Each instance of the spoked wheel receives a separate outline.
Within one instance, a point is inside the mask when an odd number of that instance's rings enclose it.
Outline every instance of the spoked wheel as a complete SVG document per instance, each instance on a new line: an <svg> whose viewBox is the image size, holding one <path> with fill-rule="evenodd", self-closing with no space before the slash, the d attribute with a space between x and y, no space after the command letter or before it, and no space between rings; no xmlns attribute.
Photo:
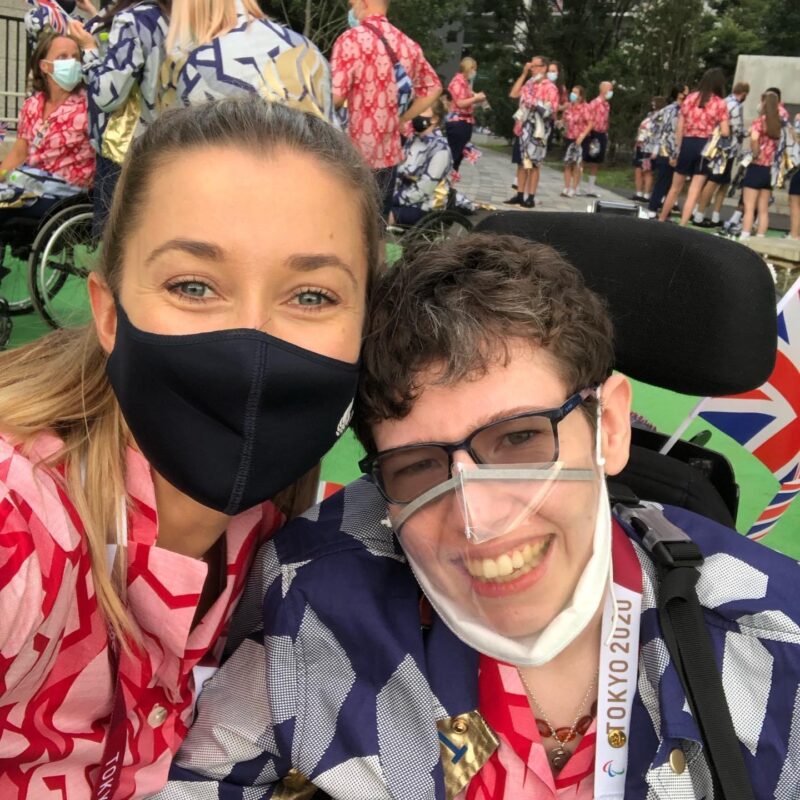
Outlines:
<svg viewBox="0 0 800 800"><path fill-rule="evenodd" d="M92 319L86 286L86 278L94 266L99 255L100 246L92 231L93 210L89 203L67 208L51 217L41 229L34 243L29 262L29 284L34 306L45 321L53 328L70 327L81 325Z"/></svg>
<svg viewBox="0 0 800 800"><path fill-rule="evenodd" d="M471 231L473 226L470 220L464 215L456 211L447 210L439 212L434 212L425 216L416 224L410 228L402 238L403 245L432 244L465 236Z"/></svg>
<svg viewBox="0 0 800 800"><path fill-rule="evenodd" d="M13 315L33 312L34 305L29 290L26 260L31 247L19 245L13 246L0 241L0 292L7 303L7 312ZM35 227L30 233L30 241L34 238L35 232Z"/></svg>

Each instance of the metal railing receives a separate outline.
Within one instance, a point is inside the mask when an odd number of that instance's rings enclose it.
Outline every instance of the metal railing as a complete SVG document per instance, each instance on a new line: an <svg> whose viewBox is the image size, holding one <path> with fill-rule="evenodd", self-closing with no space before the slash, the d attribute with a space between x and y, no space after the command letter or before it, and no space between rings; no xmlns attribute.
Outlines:
<svg viewBox="0 0 800 800"><path fill-rule="evenodd" d="M29 57L29 51L23 19L0 14L0 122L15 130L22 103L27 95L26 89Z"/></svg>

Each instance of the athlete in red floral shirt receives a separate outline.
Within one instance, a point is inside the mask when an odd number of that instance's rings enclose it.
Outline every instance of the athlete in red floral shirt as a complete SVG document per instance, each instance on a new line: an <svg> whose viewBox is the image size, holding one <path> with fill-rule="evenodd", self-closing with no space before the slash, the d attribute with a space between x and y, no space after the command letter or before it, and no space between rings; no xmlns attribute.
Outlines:
<svg viewBox="0 0 800 800"><path fill-rule="evenodd" d="M393 190L395 169L403 157L400 135L401 125L427 109L441 93L441 83L433 68L425 58L421 47L389 22L386 16L389 3L384 0L350 0L352 11L359 24L339 37L334 44L331 61L333 97L336 108L347 105L349 135L368 164L375 172L384 197L384 215L388 214ZM413 86L414 100L402 116L399 110L393 58L386 43L402 65Z"/></svg>

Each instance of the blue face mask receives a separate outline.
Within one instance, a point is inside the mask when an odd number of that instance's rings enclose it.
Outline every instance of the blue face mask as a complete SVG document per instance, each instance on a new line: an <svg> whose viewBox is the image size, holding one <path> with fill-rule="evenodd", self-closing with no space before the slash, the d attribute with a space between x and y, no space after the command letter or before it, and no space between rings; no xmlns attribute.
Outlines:
<svg viewBox="0 0 800 800"><path fill-rule="evenodd" d="M558 72L547 72L546 76L550 81L554 82L557 80L558 76Z"/></svg>
<svg viewBox="0 0 800 800"><path fill-rule="evenodd" d="M66 91L72 91L82 79L82 72L80 62L73 58L68 59L59 59L52 61L53 67L52 77L56 84Z"/></svg>
<svg viewBox="0 0 800 800"><path fill-rule="evenodd" d="M352 8L350 8L348 12L348 24L350 28L356 28L359 24L359 20Z"/></svg>
<svg viewBox="0 0 800 800"><path fill-rule="evenodd" d="M612 99L614 93L612 92L614 91L609 91L605 93L605 98L608 100Z"/></svg>

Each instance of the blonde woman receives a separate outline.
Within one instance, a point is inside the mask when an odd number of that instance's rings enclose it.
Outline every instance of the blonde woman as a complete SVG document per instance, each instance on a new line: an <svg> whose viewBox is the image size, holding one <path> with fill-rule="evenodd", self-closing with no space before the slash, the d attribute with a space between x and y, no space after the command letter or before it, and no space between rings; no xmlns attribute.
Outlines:
<svg viewBox="0 0 800 800"><path fill-rule="evenodd" d="M232 613L258 545L311 499L315 465L346 427L351 414L366 296L380 248L373 177L344 136L313 116L256 100L229 101L166 113L133 142L106 230L103 265L88 279L95 324L86 329L60 330L26 347L0 354L0 796L5 800L127 800L149 796L164 786L171 760L186 735L203 678L218 665Z"/></svg>
<svg viewBox="0 0 800 800"><path fill-rule="evenodd" d="M475 123L474 106L487 102L484 92L475 92L473 87L477 72L477 63L474 58L466 57L460 63L459 71L450 82L448 89L452 97L451 106L451 116L446 125L447 140L452 154L453 164L453 169L457 172L463 159L464 150L470 141Z"/></svg>
<svg viewBox="0 0 800 800"><path fill-rule="evenodd" d="M286 104L317 115L329 121L333 120L330 69L327 62L313 43L305 37L266 17L255 0L174 0L167 44L170 55L162 73L163 105L193 105L227 97L256 93L267 100Z"/></svg>

